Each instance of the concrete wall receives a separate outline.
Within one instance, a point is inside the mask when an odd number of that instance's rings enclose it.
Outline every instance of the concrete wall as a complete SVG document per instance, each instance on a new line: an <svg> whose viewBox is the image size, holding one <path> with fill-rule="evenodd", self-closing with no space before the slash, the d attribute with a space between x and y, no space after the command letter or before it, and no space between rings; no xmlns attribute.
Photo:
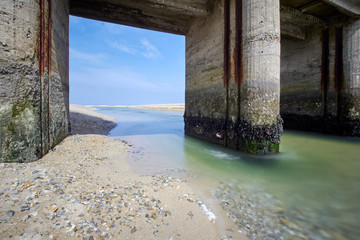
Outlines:
<svg viewBox="0 0 360 240"><path fill-rule="evenodd" d="M316 130L322 124L323 116L323 98L321 82L322 46L322 29L318 27L307 30L306 35L306 40L300 40L283 37L281 47L281 115L284 121L284 127L289 128L303 130ZM311 118L313 122L308 121Z"/></svg>
<svg viewBox="0 0 360 240"><path fill-rule="evenodd" d="M344 117L340 120L343 126L343 130L342 134L346 135L355 136L360 136L360 19L354 19L349 21L344 25L343 32L343 46L344 44L343 53L344 64L343 69L344 77L344 81L341 98L343 103L342 112Z"/></svg>
<svg viewBox="0 0 360 240"><path fill-rule="evenodd" d="M49 124L50 142L50 146L53 147L59 143L70 133L69 112L69 0L52 0L52 31L51 61L51 77L49 87L50 85L50 120Z"/></svg>
<svg viewBox="0 0 360 240"><path fill-rule="evenodd" d="M311 27L306 30L306 36L305 40L293 39L284 37L282 40L281 51L281 115L284 120L284 127L290 129L320 132L334 134L356 136L360 136L359 127L360 123L359 98L359 44L360 40L359 33L359 20L355 20L342 16L338 16L328 21L327 25Z"/></svg>
<svg viewBox="0 0 360 240"><path fill-rule="evenodd" d="M279 2L274 0L260 1L224 0L226 1L213 1L213 5L206 19L198 19L193 22L186 36L186 95L185 130L186 134L226 146L234 149L252 153L266 153L278 151L282 129L281 120L279 116L280 70L280 19Z"/></svg>
<svg viewBox="0 0 360 240"><path fill-rule="evenodd" d="M45 0L14 1L6 0L2 2L2 11L0 17L0 26L2 30L0 37L0 154L0 161L11 161L26 162L36 160L44 154L53 146L63 139L68 133L68 6L68 0L57 1Z"/></svg>

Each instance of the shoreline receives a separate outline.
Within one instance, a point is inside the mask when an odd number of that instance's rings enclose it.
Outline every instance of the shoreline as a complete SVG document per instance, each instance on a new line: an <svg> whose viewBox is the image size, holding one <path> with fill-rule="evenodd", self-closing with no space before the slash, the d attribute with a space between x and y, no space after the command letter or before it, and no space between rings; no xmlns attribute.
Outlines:
<svg viewBox="0 0 360 240"><path fill-rule="evenodd" d="M72 135L68 137L48 154L38 161L29 163L2 163L0 167L2 174L0 186L0 223L1 227L0 235L3 239L14 238L41 239L67 239L71 238L96 239L233 239L222 235L211 210L202 202L192 185L185 179L168 176L142 176L135 174L125 159L131 148L126 142L105 136L114 124L114 118L93 112L96 109L86 106L71 106L72 114L73 133L82 133Z"/></svg>
<svg viewBox="0 0 360 240"><path fill-rule="evenodd" d="M70 116L71 130L71 134L94 134L107 135L112 129L116 127L117 124L115 122L117 118L110 116L102 114L96 112L96 108L95 107L70 104Z"/></svg>
<svg viewBox="0 0 360 240"><path fill-rule="evenodd" d="M183 103L178 103L174 104L158 104L138 105L90 105L85 107L94 107L92 108L100 107L108 107L127 108L141 109L150 110L171 111L180 112L184 112L185 110L185 104Z"/></svg>

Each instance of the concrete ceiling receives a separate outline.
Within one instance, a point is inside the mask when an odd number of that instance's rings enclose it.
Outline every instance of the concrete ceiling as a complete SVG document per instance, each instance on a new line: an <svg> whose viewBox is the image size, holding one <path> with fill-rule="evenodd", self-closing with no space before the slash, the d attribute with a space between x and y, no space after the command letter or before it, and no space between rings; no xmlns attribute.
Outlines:
<svg viewBox="0 0 360 240"><path fill-rule="evenodd" d="M190 23L193 18L206 17L208 8L207 4L208 0L70 0L70 14L77 16L116 23L165 32L184 35L187 33Z"/></svg>
<svg viewBox="0 0 360 240"><path fill-rule="evenodd" d="M187 33L192 20L195 18L201 18L207 16L211 3L215 0L70 0L70 14L77 16L104 21L165 32L184 35ZM345 15L352 17L360 17L360 0L280 0L281 8L281 22L282 34L299 39L305 39L305 28L310 27L315 24L325 25L332 16Z"/></svg>
<svg viewBox="0 0 360 240"><path fill-rule="evenodd" d="M360 0L280 0L281 8L281 31L283 36L285 36L303 40L306 38L306 28L311 27L315 25L321 25L325 26L327 22L335 17L340 16L359 17L360 13Z"/></svg>
<svg viewBox="0 0 360 240"><path fill-rule="evenodd" d="M294 8L306 14L309 14L320 18L325 19L330 16L337 14L343 14L348 15L352 17L360 16L360 0L280 0L281 4L290 7Z"/></svg>

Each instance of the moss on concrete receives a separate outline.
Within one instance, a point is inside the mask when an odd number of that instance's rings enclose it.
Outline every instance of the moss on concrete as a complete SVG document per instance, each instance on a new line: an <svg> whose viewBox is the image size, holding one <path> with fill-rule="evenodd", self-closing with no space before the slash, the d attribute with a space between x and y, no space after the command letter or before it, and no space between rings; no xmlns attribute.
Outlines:
<svg viewBox="0 0 360 240"><path fill-rule="evenodd" d="M233 149L252 154L258 154L279 153L280 139L283 130L282 126L283 122L280 116L277 117L277 123L272 125L252 125L251 121L247 120L238 120L230 125L225 119L221 118L218 119L210 117L189 116L185 113L185 133L189 135L225 146Z"/></svg>
<svg viewBox="0 0 360 240"><path fill-rule="evenodd" d="M28 109L32 109L33 108L31 103L30 102L27 98L20 98L22 99L18 99L18 102L14 104L13 103L12 110L12 118L14 118L20 115L24 110L28 108Z"/></svg>
<svg viewBox="0 0 360 240"><path fill-rule="evenodd" d="M36 108L36 101L33 99L24 97L18 98L17 102L10 104L0 113L2 119L4 119L1 130L2 139L1 146L1 156L0 160L3 162L28 162L36 160L40 157L38 149L41 141L39 131L39 126L36 119L38 118Z"/></svg>
<svg viewBox="0 0 360 240"><path fill-rule="evenodd" d="M279 151L279 144L275 144L270 141L267 140L260 142L256 140L246 140L244 146L246 147L242 150L245 152L252 154L259 154L278 153Z"/></svg>

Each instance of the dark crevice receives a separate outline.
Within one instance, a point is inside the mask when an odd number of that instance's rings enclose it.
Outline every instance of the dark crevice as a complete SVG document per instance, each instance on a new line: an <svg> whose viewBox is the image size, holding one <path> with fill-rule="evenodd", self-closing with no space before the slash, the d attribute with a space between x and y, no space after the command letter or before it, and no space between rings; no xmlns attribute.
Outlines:
<svg viewBox="0 0 360 240"><path fill-rule="evenodd" d="M243 82L243 50L242 45L243 41L242 38L243 34L242 19L243 18L242 13L243 8L242 4L242 0L236 0L236 11L235 16L236 26L235 47L235 83L237 87L237 95L238 93L237 99L238 119L241 119L241 85ZM240 143L239 137L238 139L237 137L236 143L237 149L239 149Z"/></svg>
<svg viewBox="0 0 360 240"><path fill-rule="evenodd" d="M230 77L229 79L230 73L230 2L229 0L225 0L224 5L224 51L223 80L226 92L226 112L225 114L226 118L224 122L226 131L228 129L229 105L229 85ZM224 135L225 141L225 146L228 146L228 139L227 135Z"/></svg>
<svg viewBox="0 0 360 240"><path fill-rule="evenodd" d="M344 114L343 111L342 100L343 80L343 28L341 27L336 29L335 51L335 75L334 82L335 90L337 94L337 109L338 125L341 126L343 121L342 116Z"/></svg>
<svg viewBox="0 0 360 240"><path fill-rule="evenodd" d="M329 78L329 29L324 29L322 35L322 50L321 71L321 87L323 94L323 131L326 132L328 115L328 98Z"/></svg>

